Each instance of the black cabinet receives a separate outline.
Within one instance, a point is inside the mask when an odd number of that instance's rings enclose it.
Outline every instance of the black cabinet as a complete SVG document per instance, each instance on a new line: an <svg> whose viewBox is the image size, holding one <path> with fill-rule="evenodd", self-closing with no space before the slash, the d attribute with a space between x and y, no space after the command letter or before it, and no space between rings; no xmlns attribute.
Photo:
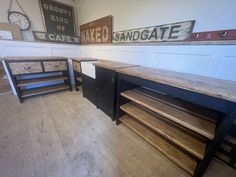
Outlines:
<svg viewBox="0 0 236 177"><path fill-rule="evenodd" d="M112 70L96 66L96 102L97 108L101 109L104 112L114 120L115 120L115 114L116 96L116 72Z"/></svg>

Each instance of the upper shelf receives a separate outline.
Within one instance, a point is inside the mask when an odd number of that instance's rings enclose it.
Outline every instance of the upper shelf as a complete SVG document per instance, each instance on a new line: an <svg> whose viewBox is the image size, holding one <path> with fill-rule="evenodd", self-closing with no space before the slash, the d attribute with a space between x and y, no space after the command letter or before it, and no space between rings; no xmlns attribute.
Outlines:
<svg viewBox="0 0 236 177"><path fill-rule="evenodd" d="M128 68L124 68L115 70L119 73L121 73L140 78L167 85L194 92L214 97L226 100L233 102L236 102L236 82L218 79L202 76L177 72L158 69L143 67L132 67Z"/></svg>
<svg viewBox="0 0 236 177"><path fill-rule="evenodd" d="M3 58L3 60L7 60L11 61L14 60L12 61L19 60L47 60L45 61L52 60L67 60L67 59L66 57L58 56L19 56L15 57L9 57Z"/></svg>

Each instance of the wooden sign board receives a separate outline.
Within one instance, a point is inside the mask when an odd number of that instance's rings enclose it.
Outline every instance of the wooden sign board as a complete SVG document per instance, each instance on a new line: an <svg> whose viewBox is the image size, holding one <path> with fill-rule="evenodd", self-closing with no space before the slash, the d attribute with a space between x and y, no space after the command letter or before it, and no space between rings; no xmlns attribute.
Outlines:
<svg viewBox="0 0 236 177"><path fill-rule="evenodd" d="M175 23L163 25L151 27L141 28L116 32L113 33L113 43L122 43L149 42L158 42L169 41L167 42L174 41L185 41L189 39L191 35L195 22L196 21L187 21L183 22Z"/></svg>
<svg viewBox="0 0 236 177"><path fill-rule="evenodd" d="M40 41L55 42L64 43L79 44L80 42L80 41L79 37L77 37L65 35L53 33L42 32L38 31L33 31L33 34L35 41Z"/></svg>
<svg viewBox="0 0 236 177"><path fill-rule="evenodd" d="M66 5L61 3L50 0L39 0L40 5L44 23L47 32L52 33L62 34L71 36L75 36L76 35L76 31L74 15L74 8L71 6Z"/></svg>
<svg viewBox="0 0 236 177"><path fill-rule="evenodd" d="M227 30L211 31L201 32L193 33L190 40L193 41L213 41L230 40L236 40L236 29L231 29L233 30Z"/></svg>
<svg viewBox="0 0 236 177"><path fill-rule="evenodd" d="M112 16L107 16L100 19L84 24L80 26L80 32L81 44L104 44L111 43L112 41Z"/></svg>
<svg viewBox="0 0 236 177"><path fill-rule="evenodd" d="M11 32L13 39L20 40L22 40L22 36L19 26L15 24L4 23L0 23L0 30L8 31Z"/></svg>

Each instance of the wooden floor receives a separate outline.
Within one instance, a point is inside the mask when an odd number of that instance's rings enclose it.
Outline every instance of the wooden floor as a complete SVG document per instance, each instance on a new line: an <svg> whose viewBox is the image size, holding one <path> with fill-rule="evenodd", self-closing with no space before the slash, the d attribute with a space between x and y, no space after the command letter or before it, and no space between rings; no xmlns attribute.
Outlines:
<svg viewBox="0 0 236 177"><path fill-rule="evenodd" d="M10 93L0 94L0 177L29 177L33 176L40 177L189 177L189 175L178 167L132 131L122 124L117 126L103 112L99 110L86 99L83 98L81 92L68 92L70 91L28 99L22 105ZM224 176L231 177L236 177L236 171L216 161L213 161L205 177L220 177Z"/></svg>

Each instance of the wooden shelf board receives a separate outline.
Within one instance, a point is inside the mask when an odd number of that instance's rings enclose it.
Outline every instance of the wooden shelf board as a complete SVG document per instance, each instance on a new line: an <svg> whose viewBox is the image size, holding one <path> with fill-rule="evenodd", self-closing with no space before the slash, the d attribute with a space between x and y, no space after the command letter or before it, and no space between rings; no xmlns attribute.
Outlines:
<svg viewBox="0 0 236 177"><path fill-rule="evenodd" d="M49 93L60 91L67 90L70 88L68 85L64 84L58 84L56 85L51 86L36 88L32 89L22 90L22 97L25 98L32 96L33 96Z"/></svg>
<svg viewBox="0 0 236 177"><path fill-rule="evenodd" d="M63 80L68 80L68 77L66 76L61 75L59 76L44 77L31 79L20 80L18 81L17 86L20 87L29 85L34 84L38 84L48 82Z"/></svg>
<svg viewBox="0 0 236 177"><path fill-rule="evenodd" d="M121 95L130 100L166 118L180 125L193 131L206 137L213 140L215 132L216 124L212 122L198 116L182 110L154 99L146 96L142 94L136 92L132 90L127 90L129 91L122 92Z"/></svg>
<svg viewBox="0 0 236 177"><path fill-rule="evenodd" d="M197 160L191 157L181 150L176 147L167 140L164 138L160 136L153 131L149 129L145 126L139 123L139 122L127 115L124 115L124 116L120 118L120 121L139 135L156 148L161 152L168 158L171 160L184 170L192 175L193 175L197 164Z"/></svg>
<svg viewBox="0 0 236 177"><path fill-rule="evenodd" d="M178 126L172 122L167 120L163 120L166 119L160 116L159 115L147 110L144 108L134 103L130 102L129 103L122 105L120 108L125 112L140 122L144 124L161 135L166 138L170 141L179 146L201 160L204 158L205 150L206 146L206 142L205 142L195 134L194 136L187 130L179 126Z"/></svg>
<svg viewBox="0 0 236 177"><path fill-rule="evenodd" d="M162 102L170 105L177 108L190 113L206 119L208 120L216 123L218 118L218 114L217 112L207 108L193 104L189 102L175 98L171 97L171 96L160 93L157 92L150 89L145 88L141 87L139 87L132 90L134 91L144 95Z"/></svg>

